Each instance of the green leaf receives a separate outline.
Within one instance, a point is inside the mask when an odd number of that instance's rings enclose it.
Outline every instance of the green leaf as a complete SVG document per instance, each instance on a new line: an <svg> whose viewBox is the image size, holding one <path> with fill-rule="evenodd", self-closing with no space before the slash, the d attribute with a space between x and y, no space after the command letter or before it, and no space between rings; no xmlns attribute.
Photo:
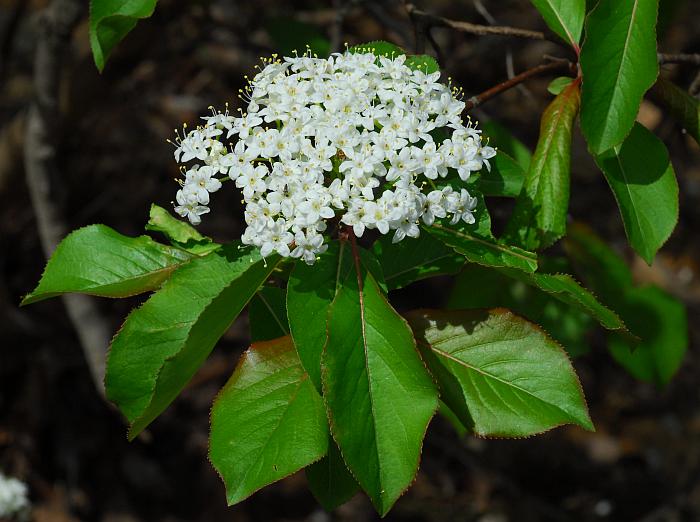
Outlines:
<svg viewBox="0 0 700 522"><path fill-rule="evenodd" d="M359 486L346 467L339 450L332 438L330 438L327 455L319 461L306 468L306 476L309 488L314 496L326 511L331 511L348 501L359 491Z"/></svg>
<svg viewBox="0 0 700 522"><path fill-rule="evenodd" d="M512 134L509 129L493 120L480 123L484 135L487 137L490 145L497 147L499 154L504 152L513 158L521 167L524 171L528 171L532 155L531 150Z"/></svg>
<svg viewBox="0 0 700 522"><path fill-rule="evenodd" d="M22 306L66 293L79 293L107 297L125 297L156 289L165 281L178 266L188 262L192 258L189 254L178 249L160 244L145 236L134 238L125 236L104 225L90 225L73 232L61 241L48 262L37 288L22 300Z"/></svg>
<svg viewBox="0 0 700 522"><path fill-rule="evenodd" d="M595 158L599 167L603 172L616 198L629 242L636 252L645 259L648 264L652 263L656 253L672 233L678 218L678 187L673 169L665 146L655 135L636 122L632 131L622 144Z"/></svg>
<svg viewBox="0 0 700 522"><path fill-rule="evenodd" d="M554 95L558 95L569 85L574 81L574 78L566 76L562 77L558 77L551 81L547 88L548 92Z"/></svg>
<svg viewBox="0 0 700 522"><path fill-rule="evenodd" d="M157 0L90 0L90 17L89 30L90 42L95 63L100 73L104 68L105 64L112 50L135 26L138 20L150 17L155 9Z"/></svg>
<svg viewBox="0 0 700 522"><path fill-rule="evenodd" d="M287 319L286 304L286 295L284 290L280 288L271 286L263 286L260 290L251 300L248 307L251 336L251 342L265 341L279 338L289 334L289 327Z"/></svg>
<svg viewBox="0 0 700 522"><path fill-rule="evenodd" d="M478 232L468 225L461 224L451 225L436 223L429 227L424 227L429 233L465 257L470 262L486 266L508 267L530 272L534 272L537 268L537 258L535 254L514 246L510 246L500 243L492 236Z"/></svg>
<svg viewBox="0 0 700 522"><path fill-rule="evenodd" d="M374 53L377 57L381 56L393 58L400 55L405 55L407 51L396 45L386 41L377 40L353 46L348 49L348 52L353 53Z"/></svg>
<svg viewBox="0 0 700 522"><path fill-rule="evenodd" d="M346 250L347 243L334 241L329 244L328 250L322 254L312 266L297 261L290 275L287 290L287 310L291 334L301 361L311 380L319 391L321 390L321 355L327 339L326 319L340 281L352 267L352 260Z"/></svg>
<svg viewBox="0 0 700 522"><path fill-rule="evenodd" d="M583 27L586 9L585 0L531 0L544 19L550 29L577 50Z"/></svg>
<svg viewBox="0 0 700 522"><path fill-rule="evenodd" d="M528 274L513 270L503 270L508 276L526 283L539 289L568 305L575 307L588 314L595 319L605 328L611 330L625 330L625 325L617 315L598 301L592 293L583 287L569 274L556 274L536 273Z"/></svg>
<svg viewBox="0 0 700 522"><path fill-rule="evenodd" d="M520 194L526 175L520 164L513 158L507 154L499 150L495 157L491 161L492 166L491 171L484 171L480 173L475 182L480 192L486 196L509 197L515 197Z"/></svg>
<svg viewBox="0 0 700 522"><path fill-rule="evenodd" d="M611 335L608 339L609 348L614 359L638 379L663 385L668 383L681 365L688 345L688 327L686 311L683 304L656 286L646 286L627 290L625 297L626 304L624 312L631 330L642 339L642 343L635 343L627 337L620 335Z"/></svg>
<svg viewBox="0 0 700 522"><path fill-rule="evenodd" d="M261 488L285 477L316 461L326 454L328 447L328 427L322 400L310 382L300 363L289 336L275 340L254 344L241 358L232 376L217 397L212 408L209 454L211 462L226 484L228 505L240 502Z"/></svg>
<svg viewBox="0 0 700 522"><path fill-rule="evenodd" d="M398 289L418 280L439 275L457 273L465 263L464 258L429 234L425 233L416 238L408 238L397 243L393 243L390 236L383 236L373 243L373 251L381 266L387 286L391 290Z"/></svg>
<svg viewBox="0 0 700 522"><path fill-rule="evenodd" d="M654 91L665 105L668 107L673 116L695 140L700 144L700 102L691 96L685 91L673 83L659 76Z"/></svg>
<svg viewBox="0 0 700 522"><path fill-rule="evenodd" d="M281 16L268 19L265 24L268 33L273 41L275 48L284 56L290 56L296 51L301 54L306 51L307 45L312 53L322 57L327 57L331 51L330 41L324 35L318 26L301 21L291 16Z"/></svg>
<svg viewBox="0 0 700 522"><path fill-rule="evenodd" d="M411 70L420 70L427 74L430 74L441 71L439 65L433 57L428 55L408 55L404 64Z"/></svg>
<svg viewBox="0 0 700 522"><path fill-rule="evenodd" d="M380 514L384 515L412 481L418 468L422 442L427 426L438 406L437 391L417 352L411 331L406 323L387 302L375 278L355 253L353 270L340 280L340 285L328 317L328 342L322 357L322 371L323 392L333 435L349 468Z"/></svg>
<svg viewBox="0 0 700 522"><path fill-rule="evenodd" d="M257 249L227 245L207 256L197 258L176 270L163 286L140 307L131 313L112 342L105 381L107 397L116 404L131 424L129 435L132 439L163 411L181 391L246 304L268 277L279 259L262 260Z"/></svg>
<svg viewBox="0 0 700 522"><path fill-rule="evenodd" d="M528 249L546 248L564 235L566 228L566 219L568 208L570 184L571 143L573 123L579 107L579 82L574 82L561 93L547 108L543 114L540 127L540 137L521 192L516 202L516 206L506 229L506 240Z"/></svg>
<svg viewBox="0 0 700 522"><path fill-rule="evenodd" d="M577 424L589 430L593 429L578 379L564 351L538 327L504 309L485 310L439 311L427 310L412 312L408 317L421 350L430 368L440 385L442 398L463 423L478 435L520 437L536 434L563 424Z"/></svg>
<svg viewBox="0 0 700 522"><path fill-rule="evenodd" d="M586 354L590 350L586 340L586 334L594 325L592 318L577 307L573 307L532 285L509 276L501 270L469 264L456 279L447 305L448 309L506 308L541 326L556 340L562 344L571 356Z"/></svg>
<svg viewBox="0 0 700 522"><path fill-rule="evenodd" d="M166 210L158 205L152 204L150 211L149 220L145 228L149 231L159 232L165 235L174 246L197 255L204 255L220 247L220 245L214 242L209 238L201 234L189 224L174 217Z"/></svg>
<svg viewBox="0 0 700 522"><path fill-rule="evenodd" d="M567 234L563 244L568 256L573 260L578 273L582 274L584 279L593 290L597 292L603 301L616 306L622 297L625 289L632 286L632 275L631 271L623 259L619 256L588 227L580 223L574 223L569 226Z"/></svg>
<svg viewBox="0 0 700 522"><path fill-rule="evenodd" d="M392 43L384 41L373 41L358 45L348 48L349 53L366 53L370 52L374 54L378 57L382 56L392 58L402 55L406 55L405 65L412 70L421 70L428 74L438 72L440 69L439 65L433 57L428 55L408 55L404 49Z"/></svg>
<svg viewBox="0 0 700 522"><path fill-rule="evenodd" d="M603 301L615 307L635 338L617 333L608 334L608 345L613 357L635 377L658 384L666 384L680 365L688 344L688 328L685 308L681 302L654 286L634 288L631 270L615 252L589 229L583 225L573 224L563 245L582 277L600 296Z"/></svg>
<svg viewBox="0 0 700 522"><path fill-rule="evenodd" d="M581 119L582 130L592 153L599 154L621 143L632 129L643 95L656 81L658 70L655 27L657 14L658 0L601 0L588 16L586 22L586 37L582 48L580 60L583 75Z"/></svg>

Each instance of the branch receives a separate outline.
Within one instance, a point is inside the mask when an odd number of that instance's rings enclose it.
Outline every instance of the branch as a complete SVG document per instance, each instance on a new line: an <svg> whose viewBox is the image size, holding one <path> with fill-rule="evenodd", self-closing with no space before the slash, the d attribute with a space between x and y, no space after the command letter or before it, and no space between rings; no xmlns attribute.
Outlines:
<svg viewBox="0 0 700 522"><path fill-rule="evenodd" d="M416 52L420 53L424 52L424 41L423 37L428 34L433 27L446 27L460 32L482 36L489 35L511 36L528 39L550 41L554 43L561 44L557 39L551 38L543 32L506 26L491 26L474 24L467 22L454 20L435 15L418 9L414 4L405 1L405 8L413 22L416 32L417 39ZM423 46L423 50L419 49Z"/></svg>
<svg viewBox="0 0 700 522"><path fill-rule="evenodd" d="M682 54L684 53L676 54L658 53L658 60L660 64L669 64L682 63L695 65L700 67L700 53L692 54Z"/></svg>
<svg viewBox="0 0 700 522"><path fill-rule="evenodd" d="M62 59L69 44L72 32L82 17L85 3L81 0L53 0L39 17L34 64L34 85L35 97L28 111L25 134L24 159L25 172L33 208L36 216L38 231L45 257L49 257L58 243L66 234L67 228L61 212L55 202L51 184L51 179L60 179L56 172L60 114L58 99L59 95ZM77 333L96 388L102 393L106 351L110 338L110 329L91 300L81 295L68 295L63 298L70 319Z"/></svg>
<svg viewBox="0 0 700 522"><path fill-rule="evenodd" d="M542 74L558 70L567 71L572 74L577 74L577 69L576 65L566 60L557 60L549 63L539 65L523 72L506 81L486 90L479 94L468 99L464 110L470 110L482 104L492 98L520 84L530 78Z"/></svg>

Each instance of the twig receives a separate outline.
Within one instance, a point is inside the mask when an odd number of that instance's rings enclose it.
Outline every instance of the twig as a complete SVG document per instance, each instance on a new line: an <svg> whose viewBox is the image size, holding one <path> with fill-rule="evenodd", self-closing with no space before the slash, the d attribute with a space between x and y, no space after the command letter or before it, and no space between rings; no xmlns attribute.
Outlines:
<svg viewBox="0 0 700 522"><path fill-rule="evenodd" d="M482 104L492 98L518 85L524 81L534 76L541 74L558 70L568 70L572 75L577 73L575 64L567 61L558 60L548 63L542 64L527 70L479 94L468 99L466 102L465 110L470 110Z"/></svg>
<svg viewBox="0 0 700 522"><path fill-rule="evenodd" d="M6 23L2 31L0 39L0 84L4 83L5 77L9 64L14 38L20 22L27 8L28 2L25 0L17 0Z"/></svg>
<svg viewBox="0 0 700 522"><path fill-rule="evenodd" d="M55 172L57 161L58 122L60 115L58 98L60 85L61 63L72 32L82 17L85 3L81 0L53 0L39 17L34 66L34 81L35 97L28 111L25 134L24 159L26 177L43 251L48 258L67 230L63 217L53 198L51 180L59 178ZM106 350L110 337L110 330L92 301L83 295L63 296L68 315L77 333L96 388L102 393Z"/></svg>
<svg viewBox="0 0 700 522"><path fill-rule="evenodd" d="M682 53L678 54L658 53L658 60L660 64L666 64L683 63L695 65L700 66L700 53L690 54L684 54Z"/></svg>
<svg viewBox="0 0 700 522"><path fill-rule="evenodd" d="M689 94L692 96L697 97L700 93L700 71L699 71L692 82L689 88Z"/></svg>
<svg viewBox="0 0 700 522"><path fill-rule="evenodd" d="M447 27L462 32L481 36L490 35L511 36L529 39L550 41L560 44L560 42L550 37L543 32L506 26L491 26L475 24L463 21L454 20L439 16L420 10L413 4L409 2L405 2L405 7L417 30L426 31L434 27Z"/></svg>

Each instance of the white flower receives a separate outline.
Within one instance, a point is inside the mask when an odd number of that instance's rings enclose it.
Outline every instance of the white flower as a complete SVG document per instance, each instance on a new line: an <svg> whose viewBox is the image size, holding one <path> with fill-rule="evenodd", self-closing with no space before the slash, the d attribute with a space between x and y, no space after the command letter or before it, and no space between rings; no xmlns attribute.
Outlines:
<svg viewBox="0 0 700 522"><path fill-rule="evenodd" d="M477 202L464 188L450 185L457 176L466 181L474 171L487 167L496 150L482 143L480 132L471 123L460 120L464 105L452 89L438 82L441 74L409 69L404 55L377 58L373 53L343 53L320 59L308 54L267 61L245 91L246 111L237 116L215 112L203 118L204 124L176 140L175 160L185 165L185 177L176 195L175 211L196 225L208 211L211 194L221 189L222 174L233 180L244 196L246 228L241 241L259 247L264 257L275 253L313 263L327 247L324 236L328 219L350 226L357 237L372 229L384 235L394 230L393 241L419 236L421 222L430 227L438 218L473 223Z"/></svg>
<svg viewBox="0 0 700 522"><path fill-rule="evenodd" d="M22 482L15 478L7 477L0 472L0 518L4 519L8 519L25 511L29 508L29 504L27 486Z"/></svg>

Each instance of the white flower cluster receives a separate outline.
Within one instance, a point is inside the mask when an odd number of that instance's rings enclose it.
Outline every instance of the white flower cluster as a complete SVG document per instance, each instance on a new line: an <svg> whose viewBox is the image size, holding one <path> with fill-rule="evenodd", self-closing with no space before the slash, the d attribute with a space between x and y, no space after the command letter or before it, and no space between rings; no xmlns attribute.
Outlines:
<svg viewBox="0 0 700 522"><path fill-rule="evenodd" d="M337 217L341 223L352 227L355 235L361 237L366 229L376 229L383 234L393 231L394 242L419 235L419 222L431 225L436 218L451 218L451 222L474 222L475 199L463 188L455 190L443 182L451 171L465 181L493 157L496 150L481 143L480 131L460 119L464 104L449 87L439 83L440 72L428 73L407 67L405 55L377 58L374 54L346 52L322 59L307 55L267 61L244 93L248 108L237 117L220 111L204 118L206 124L190 131L176 143L175 160L182 164L185 178L177 195L176 213L197 225L208 208L210 193L218 190L226 179L233 180L244 196L246 229L241 242L259 246L264 257L276 251L280 256L302 258L310 265L325 248L323 234L327 228L327 221ZM222 142L236 137L235 145Z"/></svg>
<svg viewBox="0 0 700 522"><path fill-rule="evenodd" d="M0 519L10 518L27 510L29 506L29 502L27 496L27 486L22 482L15 478L7 477L0 472Z"/></svg>

